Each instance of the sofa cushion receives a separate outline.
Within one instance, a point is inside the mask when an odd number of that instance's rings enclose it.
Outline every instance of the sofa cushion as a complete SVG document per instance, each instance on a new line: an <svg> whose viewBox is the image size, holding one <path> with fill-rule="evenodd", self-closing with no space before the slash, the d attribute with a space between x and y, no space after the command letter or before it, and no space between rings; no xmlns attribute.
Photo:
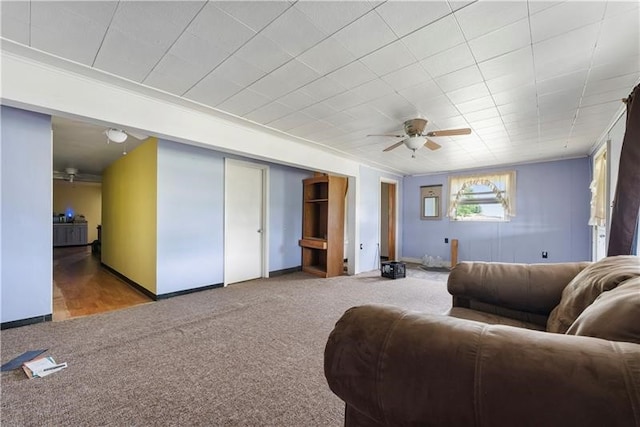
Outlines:
<svg viewBox="0 0 640 427"><path fill-rule="evenodd" d="M544 331L544 327L532 322L528 322L494 314L461 307L453 307L444 314L461 319L471 320L496 325L502 325L513 326L528 329Z"/></svg>
<svg viewBox="0 0 640 427"><path fill-rule="evenodd" d="M552 310L547 323L547 332L566 333L569 328L586 308L593 303L600 294L615 288L621 283L636 277L640 277L640 258L636 256L617 256L605 258L590 265L580 272L566 287L563 291L559 305Z"/></svg>
<svg viewBox="0 0 640 427"><path fill-rule="evenodd" d="M588 307L584 310L568 330L566 334L588 336L616 341L630 342L640 344L640 277L626 281L613 290L603 293Z"/></svg>

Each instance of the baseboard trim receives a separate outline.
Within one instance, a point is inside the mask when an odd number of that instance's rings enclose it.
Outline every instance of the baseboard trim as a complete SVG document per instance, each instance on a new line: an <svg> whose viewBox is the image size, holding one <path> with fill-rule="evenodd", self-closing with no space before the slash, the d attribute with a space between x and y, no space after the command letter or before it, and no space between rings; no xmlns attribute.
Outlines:
<svg viewBox="0 0 640 427"><path fill-rule="evenodd" d="M179 296L193 293L212 289L224 287L224 283L218 283L216 284L208 285L201 287L193 288L174 292L157 295L156 300L161 300Z"/></svg>
<svg viewBox="0 0 640 427"><path fill-rule="evenodd" d="M0 323L0 330L2 330L34 324L50 321L52 320L52 313L47 315L39 316L23 319Z"/></svg>
<svg viewBox="0 0 640 427"><path fill-rule="evenodd" d="M158 296L144 287L129 278L111 267L101 262L100 265L120 279L136 289L155 301L158 301Z"/></svg>
<svg viewBox="0 0 640 427"><path fill-rule="evenodd" d="M116 276L155 301L162 300L178 296L211 289L220 288L224 286L223 283L219 283L210 285L173 292L157 295L142 286L109 266L101 262L102 266Z"/></svg>
<svg viewBox="0 0 640 427"><path fill-rule="evenodd" d="M302 271L302 267L300 266L295 266L297 267L293 267L269 272L269 277L275 277L279 276L296 272Z"/></svg>

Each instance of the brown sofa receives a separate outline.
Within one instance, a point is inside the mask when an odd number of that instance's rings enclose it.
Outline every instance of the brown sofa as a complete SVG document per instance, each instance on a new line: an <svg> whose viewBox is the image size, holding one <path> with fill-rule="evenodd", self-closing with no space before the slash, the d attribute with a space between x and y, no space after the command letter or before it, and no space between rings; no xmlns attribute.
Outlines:
<svg viewBox="0 0 640 427"><path fill-rule="evenodd" d="M330 389L346 403L345 426L640 426L640 257L612 257L593 263L540 264L460 263L449 275L448 290L453 296L453 306L446 315L416 313L389 306L370 305L351 308L338 321L327 342L325 353L325 373Z"/></svg>

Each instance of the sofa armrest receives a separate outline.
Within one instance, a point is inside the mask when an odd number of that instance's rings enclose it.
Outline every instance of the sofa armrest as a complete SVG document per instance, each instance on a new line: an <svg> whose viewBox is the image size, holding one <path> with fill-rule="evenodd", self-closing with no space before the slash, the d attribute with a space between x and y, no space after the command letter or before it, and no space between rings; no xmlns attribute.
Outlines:
<svg viewBox="0 0 640 427"><path fill-rule="evenodd" d="M547 316L555 306L559 304L563 290L574 277L590 263L585 262L546 264L528 264L473 262L463 262L456 265L452 270L449 276L447 285L449 293L453 296L453 306L481 309L473 306L474 302L521 312L530 313Z"/></svg>
<svg viewBox="0 0 640 427"><path fill-rule="evenodd" d="M496 326L438 315L414 313L387 306L368 305L349 309L337 323L327 342L324 363L325 375L332 391L346 402L350 418L358 420L357 425L424 425L443 426L488 425L495 426L621 426L640 425L640 344L616 343L594 338L560 335L505 326Z"/></svg>

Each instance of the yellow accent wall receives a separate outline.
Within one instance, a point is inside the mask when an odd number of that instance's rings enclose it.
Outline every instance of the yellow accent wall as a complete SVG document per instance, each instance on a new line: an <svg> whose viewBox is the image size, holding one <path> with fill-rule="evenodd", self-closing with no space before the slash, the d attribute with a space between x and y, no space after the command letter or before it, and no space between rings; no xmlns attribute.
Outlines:
<svg viewBox="0 0 640 427"><path fill-rule="evenodd" d="M64 214L68 208L73 210L76 216L83 215L87 221L87 230L88 244L97 239L97 226L101 223L102 213L102 187L101 183L79 182L70 182L63 180L53 180L53 210L54 214L60 213Z"/></svg>
<svg viewBox="0 0 640 427"><path fill-rule="evenodd" d="M102 249L101 258L103 263L155 294L157 294L156 282L157 240L157 139L151 139L117 160L103 172L102 193Z"/></svg>

